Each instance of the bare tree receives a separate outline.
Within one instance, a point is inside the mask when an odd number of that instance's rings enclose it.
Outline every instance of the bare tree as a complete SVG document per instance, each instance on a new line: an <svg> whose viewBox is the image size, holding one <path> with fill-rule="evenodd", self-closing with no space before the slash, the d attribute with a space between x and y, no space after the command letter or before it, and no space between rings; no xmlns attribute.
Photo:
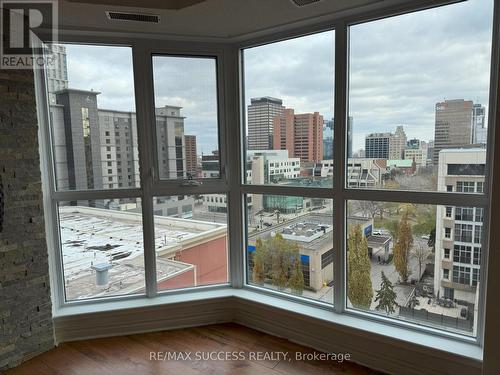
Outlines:
<svg viewBox="0 0 500 375"><path fill-rule="evenodd" d="M422 274L421 270L422 266L426 264L426 261L429 256L431 252L428 247L424 243L420 242L418 242L415 244L417 245L412 248L411 252L411 256L418 262L419 266L419 281L422 275Z"/></svg>

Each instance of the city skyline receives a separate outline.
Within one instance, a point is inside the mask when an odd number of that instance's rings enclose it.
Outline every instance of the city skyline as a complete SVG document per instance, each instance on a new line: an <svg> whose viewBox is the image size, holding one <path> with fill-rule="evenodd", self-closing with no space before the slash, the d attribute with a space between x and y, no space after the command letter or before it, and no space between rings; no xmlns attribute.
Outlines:
<svg viewBox="0 0 500 375"><path fill-rule="evenodd" d="M434 138L434 104L447 99L461 98L483 104L488 112L490 38L481 36L491 33L491 23L483 21L492 5L488 1L473 0L450 7L431 9L354 26L350 30L351 38L350 115L354 117L353 152L363 148L365 135L374 132L385 132L398 125L404 125L408 138L417 138L427 141ZM333 118L334 59L332 31L284 41L245 50L245 111L252 97L271 96L282 98L284 106L295 108L298 113L320 112L326 120ZM94 47L66 45L68 50L68 65L70 88L101 91L99 108L135 111L130 49L121 47L106 47L110 52L103 54ZM157 107L187 103L198 103L196 113L190 113L186 107L186 134L196 135L199 153L209 154L218 147L216 140L206 129L214 115L206 111L209 104L203 98L207 93L177 89L174 96L158 93L160 97L176 99L168 103L156 103ZM175 87L177 82L197 82L204 73L192 69L187 72L180 66L174 66L169 69L170 87ZM433 43L425 43L424 34L433 35ZM119 64L109 56L122 53ZM104 68L97 71L91 68L97 63ZM456 25L455 19L465 20L460 26ZM463 66L471 66L465 76ZM308 58L314 56L314 65ZM409 51L407 45L416 47ZM380 35L375 41L373 35Z"/></svg>

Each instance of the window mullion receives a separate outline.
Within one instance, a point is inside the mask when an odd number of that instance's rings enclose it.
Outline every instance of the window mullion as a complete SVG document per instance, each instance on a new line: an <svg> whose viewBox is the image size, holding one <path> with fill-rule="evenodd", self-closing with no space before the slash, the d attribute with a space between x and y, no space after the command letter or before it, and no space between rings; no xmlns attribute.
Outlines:
<svg viewBox="0 0 500 375"><path fill-rule="evenodd" d="M334 112L335 116L334 129L334 195L335 193L333 216L334 214L334 229L336 233L334 237L334 260L333 264L334 270L334 308L336 312L340 313L344 311L345 303L345 253L344 249L345 239L345 205L343 193L345 184L345 170L346 160L345 150L346 128L347 100L348 48L348 40L347 23L341 22L335 26L336 35L335 40L335 95Z"/></svg>
<svg viewBox="0 0 500 375"><path fill-rule="evenodd" d="M140 174L142 193L142 209L145 279L146 295L151 298L157 294L156 260L154 236L153 201L152 191L153 175L152 171L154 167L152 151L154 147L152 127L147 124L155 124L155 114L151 111L154 107L153 100L152 71L151 59L148 50L135 45L133 49L134 75L134 84L136 92L137 123L139 156L140 164Z"/></svg>
<svg viewBox="0 0 500 375"><path fill-rule="evenodd" d="M242 236L244 225L243 215L245 202L244 195L240 193L241 176L242 172L241 165L242 146L241 127L224 125L240 123L240 104L239 85L242 81L240 71L240 50L234 46L228 46L225 55L226 61L220 62L224 68L223 73L225 79L220 91L225 104L225 117L226 121L221 123L221 127L226 129L221 135L221 156L225 156L220 162L226 162L225 178L229 185L228 202L229 270L229 279L233 288L241 288L244 284L244 269L246 241Z"/></svg>

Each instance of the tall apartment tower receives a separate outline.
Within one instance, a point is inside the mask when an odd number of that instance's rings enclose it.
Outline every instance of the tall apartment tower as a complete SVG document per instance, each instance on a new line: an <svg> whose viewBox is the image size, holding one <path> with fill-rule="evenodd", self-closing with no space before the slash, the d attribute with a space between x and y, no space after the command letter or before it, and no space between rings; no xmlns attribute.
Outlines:
<svg viewBox="0 0 500 375"><path fill-rule="evenodd" d="M99 135L101 152L102 176L104 188L131 188L140 186L138 143L136 115L134 112L99 109Z"/></svg>
<svg viewBox="0 0 500 375"><path fill-rule="evenodd" d="M389 159L389 149L390 141L392 134L390 133L373 133L366 136L365 141L365 157L372 159Z"/></svg>
<svg viewBox="0 0 500 375"><path fill-rule="evenodd" d="M474 104L472 109L473 113L473 144L486 144L487 136L487 130L485 120L486 110L484 106L480 104Z"/></svg>
<svg viewBox="0 0 500 375"><path fill-rule="evenodd" d="M66 47L62 45L56 44L47 44L48 48L53 58L53 63L47 67L46 71L47 79L47 87L49 103L52 104L56 104L56 96L54 93L68 88L67 56L66 51Z"/></svg>
<svg viewBox="0 0 500 375"><path fill-rule="evenodd" d="M334 145L333 139L334 135L334 119L330 120L325 120L323 130L323 159L328 160L333 159L333 155L334 151L333 149ZM351 158L353 153L352 147L353 139L353 117L349 115L347 126L347 143L346 148L347 158Z"/></svg>
<svg viewBox="0 0 500 375"><path fill-rule="evenodd" d="M269 150L273 148L273 118L282 116L284 108L282 104L282 100L270 97L262 97L258 98L252 98L251 103L248 107L248 136L247 140L248 144L248 150Z"/></svg>
<svg viewBox="0 0 500 375"><path fill-rule="evenodd" d="M289 108L283 110L283 115L279 117L275 117L273 121L273 149L282 150L287 150L289 157L299 158L304 162L318 162L323 160L323 117L318 112L302 114L294 114L294 110Z"/></svg>
<svg viewBox="0 0 500 375"><path fill-rule="evenodd" d="M71 89L65 89L54 93L57 103L50 105L50 112L53 137L56 181L58 189L65 190L107 189L139 187L140 179L136 114L132 112L101 109L97 108L97 92ZM184 119L180 114L180 107L165 106L157 109L157 149L159 161L160 178L172 178L185 177L186 163L184 137Z"/></svg>
<svg viewBox="0 0 500 375"><path fill-rule="evenodd" d="M481 263L481 250L484 215L483 208L477 207L444 206L438 205L436 213L435 264L434 281L435 295L456 300L462 304L477 308L477 304L479 279ZM486 150L482 148L471 148L467 149L446 149L439 152L438 173L438 191L455 191L469 193L482 193L484 188L486 154Z"/></svg>
<svg viewBox="0 0 500 375"><path fill-rule="evenodd" d="M166 106L155 109L156 117L156 135L158 159L159 175L160 179L167 179L186 178L186 160L184 130L184 121L185 117L181 116L181 107L165 105Z"/></svg>
<svg viewBox="0 0 500 375"><path fill-rule="evenodd" d="M196 179L198 170L197 165L197 154L196 135L185 135L184 138L185 143L186 163L186 170L187 174Z"/></svg>
<svg viewBox="0 0 500 375"><path fill-rule="evenodd" d="M333 139L334 119L330 120L326 120L324 121L323 132L323 159L325 160L329 160L333 159L333 150L334 144Z"/></svg>
<svg viewBox="0 0 500 375"><path fill-rule="evenodd" d="M97 99L99 92L69 89L64 89L53 93L58 104L51 105L51 115L54 147L55 169L57 187L61 190L75 190L104 189L103 166L101 162L101 145Z"/></svg>
<svg viewBox="0 0 500 375"><path fill-rule="evenodd" d="M389 159L394 160L402 159L404 156L404 151L406 147L407 142L407 138L403 126L397 126L394 134L391 134L389 141Z"/></svg>
<svg viewBox="0 0 500 375"><path fill-rule="evenodd" d="M435 109L435 130L433 163L437 165L439 157L439 153L442 149L462 147L463 146L473 144L473 102L460 99L455 99L437 103Z"/></svg>

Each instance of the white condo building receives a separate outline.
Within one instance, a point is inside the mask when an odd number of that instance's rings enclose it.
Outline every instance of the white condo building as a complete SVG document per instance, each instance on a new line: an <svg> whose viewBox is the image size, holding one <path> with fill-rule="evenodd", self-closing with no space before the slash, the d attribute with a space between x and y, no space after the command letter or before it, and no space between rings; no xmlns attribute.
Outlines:
<svg viewBox="0 0 500 375"><path fill-rule="evenodd" d="M434 278L435 294L442 298L452 299L464 305L477 306L479 278L481 263L481 242L484 217L483 207L457 207L437 205L436 218L435 267ZM470 149L449 149L441 150L439 154L438 173L438 191L451 191L467 193L482 193L484 188L484 179L486 156L486 149L472 148Z"/></svg>

